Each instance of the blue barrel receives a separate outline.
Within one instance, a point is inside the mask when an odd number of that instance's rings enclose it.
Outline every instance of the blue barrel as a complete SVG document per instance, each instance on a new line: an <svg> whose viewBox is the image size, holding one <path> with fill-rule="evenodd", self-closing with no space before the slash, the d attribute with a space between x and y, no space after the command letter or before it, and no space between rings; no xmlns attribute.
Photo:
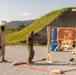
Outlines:
<svg viewBox="0 0 76 75"><path fill-rule="evenodd" d="M51 39L52 43L55 43L57 40L57 28L53 28L51 34Z"/></svg>
<svg viewBox="0 0 76 75"><path fill-rule="evenodd" d="M52 44L50 46L50 51L54 51L57 46L58 45Z"/></svg>

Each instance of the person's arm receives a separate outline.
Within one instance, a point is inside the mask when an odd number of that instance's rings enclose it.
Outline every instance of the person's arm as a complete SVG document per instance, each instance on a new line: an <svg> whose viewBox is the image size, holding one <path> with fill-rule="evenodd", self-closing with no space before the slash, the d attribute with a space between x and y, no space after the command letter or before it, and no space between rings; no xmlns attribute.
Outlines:
<svg viewBox="0 0 76 75"><path fill-rule="evenodd" d="M1 32L0 34L0 46L1 44Z"/></svg>

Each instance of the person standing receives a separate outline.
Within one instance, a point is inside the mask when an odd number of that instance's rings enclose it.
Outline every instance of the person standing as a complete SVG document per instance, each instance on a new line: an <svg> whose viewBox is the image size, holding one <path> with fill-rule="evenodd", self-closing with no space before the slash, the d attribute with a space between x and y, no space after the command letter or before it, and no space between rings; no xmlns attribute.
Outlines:
<svg viewBox="0 0 76 75"><path fill-rule="evenodd" d="M0 62L7 62L7 60L5 60L5 47L6 45L4 37L4 32L5 28L2 24L1 28L0 37L0 59L2 56L2 60L1 58Z"/></svg>
<svg viewBox="0 0 76 75"><path fill-rule="evenodd" d="M28 61L27 59L27 64L30 65L32 63L34 63L32 60L34 56L35 53L33 47L35 36L33 31L31 31L29 35L27 37L27 47L29 54Z"/></svg>

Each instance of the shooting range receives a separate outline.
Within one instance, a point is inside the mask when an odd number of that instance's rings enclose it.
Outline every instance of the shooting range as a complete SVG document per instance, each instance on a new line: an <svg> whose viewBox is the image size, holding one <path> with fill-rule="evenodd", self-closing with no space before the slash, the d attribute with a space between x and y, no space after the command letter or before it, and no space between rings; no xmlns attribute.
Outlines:
<svg viewBox="0 0 76 75"><path fill-rule="evenodd" d="M48 54L48 60L51 64L52 60L51 52L58 51L71 50L73 49L73 45L76 45L76 28L68 27L52 27L48 26L47 29L47 40Z"/></svg>

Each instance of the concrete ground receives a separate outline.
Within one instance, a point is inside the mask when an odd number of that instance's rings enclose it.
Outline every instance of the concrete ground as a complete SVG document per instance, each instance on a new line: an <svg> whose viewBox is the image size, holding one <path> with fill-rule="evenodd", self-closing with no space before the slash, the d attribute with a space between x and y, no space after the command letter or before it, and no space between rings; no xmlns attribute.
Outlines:
<svg viewBox="0 0 76 75"><path fill-rule="evenodd" d="M51 70L60 70L64 71L69 70L76 69L76 65L74 65L70 66L69 63L69 59L73 57L76 57L75 53L74 55L71 55L71 51L69 50L70 51L56 52L51 52L52 58L54 63L52 64L49 63L45 61L36 62L32 65L34 66L29 67L31 66L28 66L25 64L17 66L13 66L12 63L13 62L23 62L27 61L28 55L28 51L26 46L16 45L18 46L6 46L6 52L5 59L9 61L7 62L0 63L0 75L57 75L53 73L51 73ZM34 46L35 54L33 61L38 60L40 60L47 57L47 46ZM66 75L76 75L76 70L72 70L74 71L70 71L63 73Z"/></svg>

